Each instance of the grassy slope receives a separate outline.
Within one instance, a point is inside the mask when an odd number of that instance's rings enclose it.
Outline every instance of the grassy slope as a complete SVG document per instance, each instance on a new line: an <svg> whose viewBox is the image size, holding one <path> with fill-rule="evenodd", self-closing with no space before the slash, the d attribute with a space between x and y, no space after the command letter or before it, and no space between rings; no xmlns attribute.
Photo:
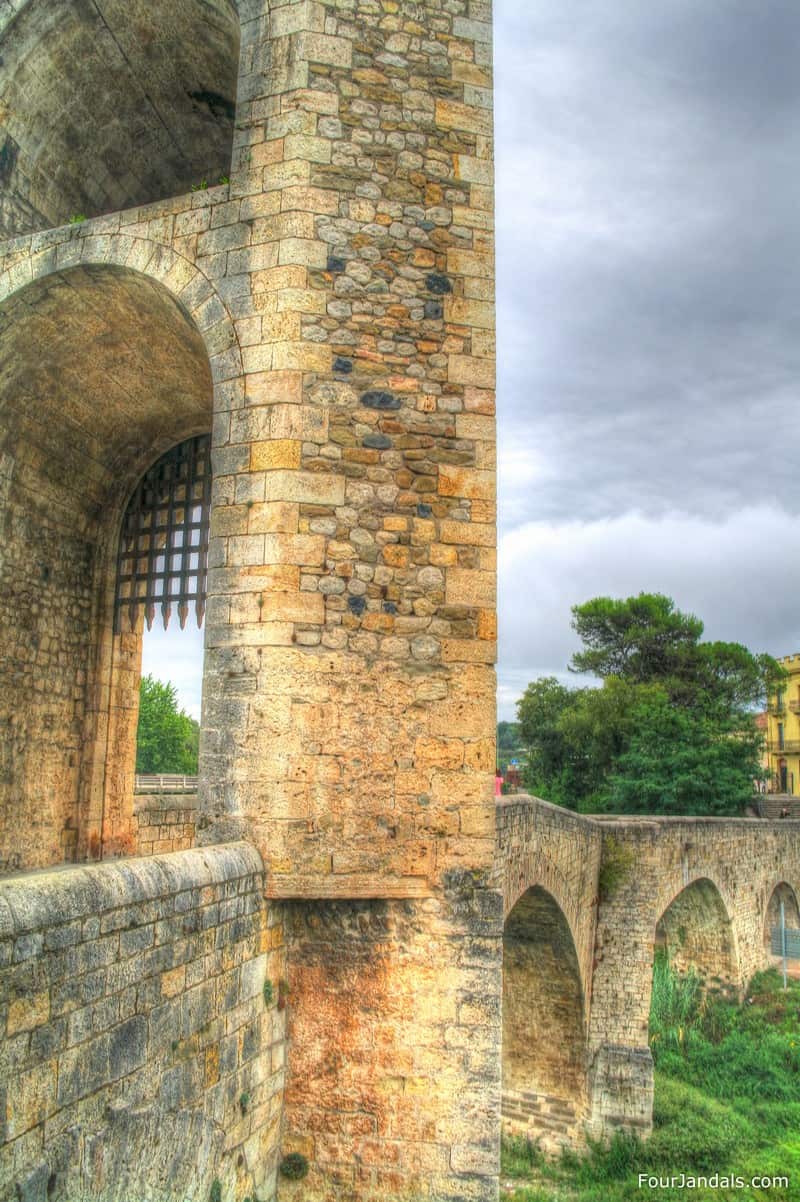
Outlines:
<svg viewBox="0 0 800 1202"><path fill-rule="evenodd" d="M784 995L777 973L762 974L753 981L748 998L742 1006L721 1000L703 1001L696 982L676 979L663 964L656 966L650 1039L656 1064L656 1080L653 1135L646 1144L618 1137L609 1147L593 1146L583 1158L568 1156L550 1163L521 1141L503 1148L503 1197L510 1202L629 1202L646 1198L716 1202L800 1202L800 983L792 983ZM745 1178L748 1188L639 1189L638 1173L667 1177L679 1174L716 1174ZM755 1190L748 1183L753 1176L789 1176L790 1187Z"/></svg>

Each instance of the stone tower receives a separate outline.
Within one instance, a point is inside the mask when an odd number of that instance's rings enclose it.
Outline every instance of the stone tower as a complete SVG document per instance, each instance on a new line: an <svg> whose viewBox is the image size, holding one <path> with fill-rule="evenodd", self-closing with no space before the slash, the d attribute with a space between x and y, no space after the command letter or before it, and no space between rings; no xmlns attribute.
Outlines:
<svg viewBox="0 0 800 1202"><path fill-rule="evenodd" d="M374 1197L493 1198L499 1106L500 925L496 894L487 890L494 851L495 477L491 17L489 0L131 0L5 1L0 6L0 221L6 236L0 254L0 859L20 869L108 858L137 851L132 780L143 614L119 612L118 531L138 479L163 453L184 440L211 435L211 484L198 828L200 846L246 841L261 853L266 914L261 949L290 1004L275 1017L262 1073L272 1083L255 1128L272 1175L279 1146L304 1153L314 1166L302 1197Z"/></svg>

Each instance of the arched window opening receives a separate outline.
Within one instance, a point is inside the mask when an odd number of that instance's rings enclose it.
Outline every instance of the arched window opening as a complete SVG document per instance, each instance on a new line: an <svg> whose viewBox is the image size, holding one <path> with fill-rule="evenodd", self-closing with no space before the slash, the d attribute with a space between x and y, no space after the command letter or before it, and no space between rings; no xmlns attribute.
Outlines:
<svg viewBox="0 0 800 1202"><path fill-rule="evenodd" d="M230 172L237 89L240 29L234 0L26 0L12 19L0 11L0 238L185 194L194 188L219 184Z"/></svg>
<svg viewBox="0 0 800 1202"><path fill-rule="evenodd" d="M529 890L514 907L507 920L503 940L502 1118L504 1135L529 1137L548 1152L580 1142L587 1113L587 1067L583 993L576 949L567 919L551 895L538 886Z"/></svg>
<svg viewBox="0 0 800 1202"><path fill-rule="evenodd" d="M118 550L114 624L117 637L127 630L137 634L141 659L135 744L134 809L139 850L145 853L174 850L192 845L195 822L203 648L200 633L205 613L211 490L211 436L199 435L175 445L144 473L133 492L123 518Z"/></svg>

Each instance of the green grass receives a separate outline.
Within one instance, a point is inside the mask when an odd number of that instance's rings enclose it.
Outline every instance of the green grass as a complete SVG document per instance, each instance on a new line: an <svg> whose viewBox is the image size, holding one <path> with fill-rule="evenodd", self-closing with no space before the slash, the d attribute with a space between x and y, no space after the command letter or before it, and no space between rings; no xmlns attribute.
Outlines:
<svg viewBox="0 0 800 1202"><path fill-rule="evenodd" d="M504 1143L502 1162L503 1197L509 1202L629 1202L651 1198L671 1202L800 1202L800 983L793 981L785 994L777 972L758 974L742 1004L720 995L705 994L697 977L678 977L662 959L655 966L650 1035L656 1069L653 1136L645 1142L621 1134L607 1144L590 1144L583 1154L564 1153L560 1159L546 1159L532 1143L520 1139ZM741 1176L748 1184L746 1188L638 1188L639 1173L665 1178L681 1174ZM789 1176L790 1186L755 1191L748 1183L755 1176Z"/></svg>

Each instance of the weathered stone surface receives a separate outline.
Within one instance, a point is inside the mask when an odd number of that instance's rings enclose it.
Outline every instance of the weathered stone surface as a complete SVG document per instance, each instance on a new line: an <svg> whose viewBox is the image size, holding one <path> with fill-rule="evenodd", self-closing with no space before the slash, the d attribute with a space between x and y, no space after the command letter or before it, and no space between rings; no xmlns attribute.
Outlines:
<svg viewBox="0 0 800 1202"><path fill-rule="evenodd" d="M218 1L170 0L170 4L112 0L100 14L73 0L60 4L9 3L0 11L0 37L5 42L0 80L0 109L3 114L0 209L0 231L4 237L62 224L77 215L93 216L188 192L191 186L215 185L230 172L240 28L232 6ZM181 223L182 234L207 229L208 216L198 221ZM202 22L202 36L190 38L185 33ZM13 27L2 37L13 16Z"/></svg>
<svg viewBox="0 0 800 1202"><path fill-rule="evenodd" d="M162 854L194 847L197 815L197 793L172 793L139 793L134 796L133 808L136 825L136 847L138 855Z"/></svg>
<svg viewBox="0 0 800 1202"><path fill-rule="evenodd" d="M361 404L365 407L381 411L398 410L401 408L401 399L389 391L381 390L371 390L364 393L361 398Z"/></svg>
<svg viewBox="0 0 800 1202"><path fill-rule="evenodd" d="M30 979L25 964L2 956L2 949L39 933L52 946L37 957L35 1020L22 1027L49 1022L47 1040L0 1043L4 1098L5 1141L0 1151L0 1195L37 1197L42 1180L50 1200L208 1197L213 1180L220 1179L228 1197L272 1188L277 1156L271 1108L283 1085L283 1016L263 999L264 980L284 977L280 912L264 906L262 862L253 847L234 845L0 881L0 908L12 917L0 940L0 998L12 1008L26 1000ZM62 1132L78 1130L83 1147L97 1149L91 1156L64 1148ZM79 931L77 940L51 938L64 929Z"/></svg>

